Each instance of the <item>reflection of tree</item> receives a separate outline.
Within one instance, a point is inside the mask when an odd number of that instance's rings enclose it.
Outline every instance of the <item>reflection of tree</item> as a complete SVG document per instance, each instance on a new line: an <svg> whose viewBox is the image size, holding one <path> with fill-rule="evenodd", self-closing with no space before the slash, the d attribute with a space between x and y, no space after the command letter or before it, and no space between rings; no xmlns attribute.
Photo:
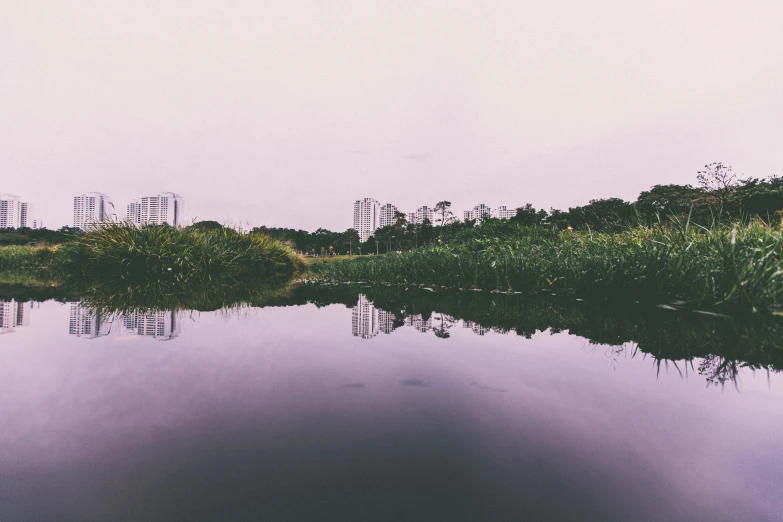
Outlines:
<svg viewBox="0 0 783 522"><path fill-rule="evenodd" d="M440 338L445 339L450 337L450 333L447 331L457 322L451 317L441 313L439 316L440 323L437 327L433 329L436 337Z"/></svg>

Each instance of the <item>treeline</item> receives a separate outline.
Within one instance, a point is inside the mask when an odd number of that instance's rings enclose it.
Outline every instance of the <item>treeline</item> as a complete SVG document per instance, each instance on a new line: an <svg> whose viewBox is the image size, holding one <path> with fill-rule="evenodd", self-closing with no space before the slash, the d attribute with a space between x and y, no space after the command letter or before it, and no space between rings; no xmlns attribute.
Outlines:
<svg viewBox="0 0 783 522"><path fill-rule="evenodd" d="M783 216L783 178L774 176L764 179L754 178L740 179L729 166L714 162L697 173L697 185L656 185L640 194L636 200L631 202L618 198L596 199L583 206L573 207L567 210L534 208L530 203L517 209L516 215L509 220L523 225L562 230L569 229L600 232L618 232L634 226L675 221L708 227L727 221L747 221L758 218L777 227ZM395 224L376 230L367 242L361 243L355 230L336 232L320 229L313 233L302 230L260 227L252 230L291 242L299 252L319 254L380 253L411 250L416 247L437 242L446 243L460 236L461 232L482 225L472 221L458 221L452 212L450 202L442 201L436 204L433 222L427 220L419 224L408 222L405 214L397 213ZM491 217L484 217L483 225L498 221Z"/></svg>
<svg viewBox="0 0 783 522"><path fill-rule="evenodd" d="M76 237L83 233L80 229L66 226L58 230L40 229L34 229L25 227L16 229L10 228L0 229L0 246L49 244L50 245L60 244L72 241Z"/></svg>

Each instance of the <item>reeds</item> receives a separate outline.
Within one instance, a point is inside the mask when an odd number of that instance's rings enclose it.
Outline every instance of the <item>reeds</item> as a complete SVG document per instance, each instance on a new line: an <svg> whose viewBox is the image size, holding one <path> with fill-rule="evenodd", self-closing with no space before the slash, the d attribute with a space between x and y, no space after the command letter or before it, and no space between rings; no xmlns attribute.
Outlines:
<svg viewBox="0 0 783 522"><path fill-rule="evenodd" d="M229 228L205 230L197 228L177 228L166 226L135 227L131 225L111 223L81 236L64 247L69 272L82 277L118 278L136 281L215 279L248 280L286 278L303 269L303 264L297 255L285 244L260 234L243 234Z"/></svg>
<svg viewBox="0 0 783 522"><path fill-rule="evenodd" d="M463 288L533 292L537 291L591 293L612 297L646 301L679 299L703 306L732 306L753 310L778 308L783 300L783 239L780 231L756 220L749 224L726 225L709 229L682 223L630 228L620 233L558 232L546 229L508 224L494 228L479 227L459 237L448 245L419 248L408 253L373 256L310 266L313 274L324 279Z"/></svg>

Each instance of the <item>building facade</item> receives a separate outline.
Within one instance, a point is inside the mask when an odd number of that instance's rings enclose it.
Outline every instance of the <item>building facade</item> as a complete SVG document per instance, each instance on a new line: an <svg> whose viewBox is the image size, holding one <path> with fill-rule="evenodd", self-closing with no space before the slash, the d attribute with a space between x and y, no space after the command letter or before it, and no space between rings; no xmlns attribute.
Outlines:
<svg viewBox="0 0 783 522"><path fill-rule="evenodd" d="M395 214L398 212L398 208L394 204L387 203L380 207L380 215L379 228L382 228L386 226L393 226L396 222Z"/></svg>
<svg viewBox="0 0 783 522"><path fill-rule="evenodd" d="M148 225L159 225L166 224L177 227L183 225L184 202L182 197L172 192L165 192L154 196L150 196L138 198L132 201L127 207L126 217L127 221L139 226Z"/></svg>
<svg viewBox="0 0 783 522"><path fill-rule="evenodd" d="M157 340L164 341L176 339L181 334L181 322L178 312L174 311L153 310L146 312L136 312L125 315L122 319L124 335L150 337Z"/></svg>
<svg viewBox="0 0 783 522"><path fill-rule="evenodd" d="M84 230L115 219L114 206L109 197L105 194L97 192L85 193L74 197L73 206L73 227Z"/></svg>
<svg viewBox="0 0 783 522"><path fill-rule="evenodd" d="M366 242L380 226L380 205L374 198L365 198L361 200L357 200L354 204L354 215L353 228L358 232L361 242Z"/></svg>
<svg viewBox="0 0 783 522"><path fill-rule="evenodd" d="M19 196L11 194L0 194L0 229L5 228L25 228L23 227L37 228L37 224L33 218L33 208L32 204L21 201Z"/></svg>
<svg viewBox="0 0 783 522"><path fill-rule="evenodd" d="M506 206L498 206L492 213L493 217L500 219L508 219L512 218L516 216L516 208L509 208Z"/></svg>
<svg viewBox="0 0 783 522"><path fill-rule="evenodd" d="M492 215L492 211L491 208L484 204L480 204L475 206L472 210L464 211L463 216L465 221L470 220L475 220L477 224L483 223L484 218Z"/></svg>
<svg viewBox="0 0 783 522"><path fill-rule="evenodd" d="M111 329L111 322L107 320L107 314L103 314L101 310L86 306L84 302L71 302L70 307L69 334L80 338L89 339L101 337L109 334Z"/></svg>
<svg viewBox="0 0 783 522"><path fill-rule="evenodd" d="M419 225L423 224L425 220L429 220L431 224L434 222L434 210L426 206L423 206L418 208L415 212L412 212L409 216L408 221L415 224Z"/></svg>
<svg viewBox="0 0 783 522"><path fill-rule="evenodd" d="M352 334L363 339L370 339L376 336L380 332L379 316L379 312L376 308L373 303L368 300L364 294L360 294L356 305L352 310Z"/></svg>
<svg viewBox="0 0 783 522"><path fill-rule="evenodd" d="M29 326L29 319L31 302L18 302L12 299L8 301L0 301L0 334L11 333L19 326Z"/></svg>

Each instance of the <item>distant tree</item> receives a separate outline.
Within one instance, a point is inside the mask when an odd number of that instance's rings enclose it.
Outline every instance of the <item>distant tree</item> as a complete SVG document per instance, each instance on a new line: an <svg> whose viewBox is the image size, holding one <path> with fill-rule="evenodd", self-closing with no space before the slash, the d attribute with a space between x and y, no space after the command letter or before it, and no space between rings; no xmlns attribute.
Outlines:
<svg viewBox="0 0 783 522"><path fill-rule="evenodd" d="M668 185L655 185L650 190L641 192L634 204L639 215L648 222L660 220L664 221L676 216L683 216L688 215L703 195L703 190L689 185L681 185L672 184Z"/></svg>
<svg viewBox="0 0 783 522"><path fill-rule="evenodd" d="M360 237L357 231L352 228L348 228L342 235L342 242L343 248L350 254L348 255L353 255L354 250L360 243Z"/></svg>
<svg viewBox="0 0 783 522"><path fill-rule="evenodd" d="M724 211L727 207L737 187L738 183L737 177L734 173L731 166L726 166L719 162L715 162L705 166L703 171L697 171L697 178L700 185L704 190L710 203L717 211L718 216L722 215Z"/></svg>
<svg viewBox="0 0 783 522"><path fill-rule="evenodd" d="M416 246L423 245L431 242L434 236L434 228L431 221L429 219L425 219L424 221L415 228L415 242Z"/></svg>
<svg viewBox="0 0 783 522"><path fill-rule="evenodd" d="M513 222L529 226L537 226L544 223L548 215L546 211L542 209L537 211L532 204L528 203L523 207L517 208L516 215L509 219Z"/></svg>
<svg viewBox="0 0 783 522"><path fill-rule="evenodd" d="M221 230L225 227L216 221L210 221L201 221L194 223L187 228L190 228L200 230Z"/></svg>
<svg viewBox="0 0 783 522"><path fill-rule="evenodd" d="M435 205L434 212L438 217L437 221L439 226L438 239L441 243L443 241L444 229L456 219L451 211L451 202L445 200L439 202Z"/></svg>

